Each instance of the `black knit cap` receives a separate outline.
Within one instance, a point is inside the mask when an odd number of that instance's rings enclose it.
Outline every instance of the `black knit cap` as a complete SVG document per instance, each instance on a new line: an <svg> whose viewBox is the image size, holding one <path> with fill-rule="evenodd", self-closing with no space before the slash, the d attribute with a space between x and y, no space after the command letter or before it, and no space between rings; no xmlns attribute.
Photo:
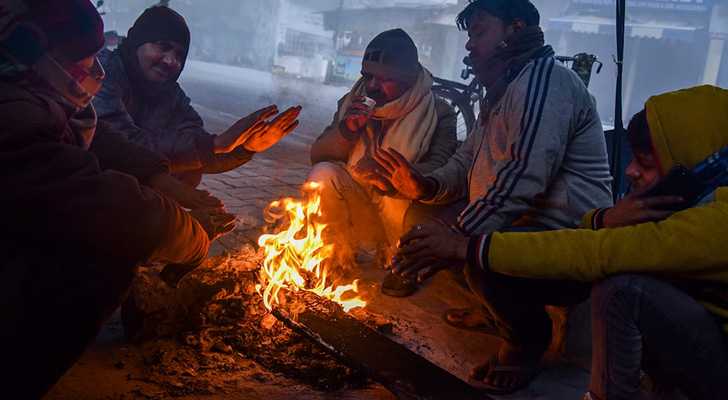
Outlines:
<svg viewBox="0 0 728 400"><path fill-rule="evenodd" d="M125 42L131 49L135 49L146 43L161 41L169 41L179 43L185 50L185 56L189 50L190 40L190 32L185 20L179 13L165 6L154 6L145 10L129 30Z"/></svg>
<svg viewBox="0 0 728 400"><path fill-rule="evenodd" d="M421 69L421 66L418 59L418 51L411 37L403 29L394 29L380 33L370 42L365 51L363 59L362 68L363 72L381 75L393 79L409 83L414 82L417 78Z"/></svg>

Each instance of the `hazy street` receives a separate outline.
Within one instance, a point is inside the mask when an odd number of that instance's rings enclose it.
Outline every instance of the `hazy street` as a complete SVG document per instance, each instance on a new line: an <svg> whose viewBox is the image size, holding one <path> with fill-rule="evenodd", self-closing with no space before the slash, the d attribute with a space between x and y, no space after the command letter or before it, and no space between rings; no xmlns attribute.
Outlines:
<svg viewBox="0 0 728 400"><path fill-rule="evenodd" d="M303 106L300 120L301 124L297 130L276 147L297 146L310 144L330 121L336 109L337 100L346 92L347 88L330 86L287 76L279 76L266 72L249 69L190 60L187 64L181 78L181 85L206 123L207 129L213 133L218 133L226 128L236 120L262 107L272 104L277 104L281 110L299 104Z"/></svg>

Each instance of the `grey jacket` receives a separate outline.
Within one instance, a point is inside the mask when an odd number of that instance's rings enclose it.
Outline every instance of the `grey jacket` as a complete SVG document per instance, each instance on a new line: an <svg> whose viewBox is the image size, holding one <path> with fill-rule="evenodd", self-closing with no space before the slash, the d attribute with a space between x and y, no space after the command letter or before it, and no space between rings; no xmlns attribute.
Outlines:
<svg viewBox="0 0 728 400"><path fill-rule="evenodd" d="M246 151L236 151L228 155L216 156L213 152L213 136L204 129L202 119L190 104L190 100L177 83L170 85L153 98L148 98L135 91L124 65L120 51L104 50L98 55L107 73L102 88L93 101L99 119L112 127L114 132L120 132L127 140L160 154L169 159L172 172L177 173L195 171L214 173L236 168L249 160L254 154Z"/></svg>
<svg viewBox="0 0 728 400"><path fill-rule="evenodd" d="M513 225L534 225L552 229L577 227L584 213L594 208L610 206L612 202L610 174L604 135L594 99L574 72L555 62L552 55L530 61L507 87L502 97L486 110L486 115L481 115L474 131L447 164L431 173L438 186L435 196L426 202L435 204L448 203L467 196L469 204L457 219L460 229L467 234L485 234Z"/></svg>

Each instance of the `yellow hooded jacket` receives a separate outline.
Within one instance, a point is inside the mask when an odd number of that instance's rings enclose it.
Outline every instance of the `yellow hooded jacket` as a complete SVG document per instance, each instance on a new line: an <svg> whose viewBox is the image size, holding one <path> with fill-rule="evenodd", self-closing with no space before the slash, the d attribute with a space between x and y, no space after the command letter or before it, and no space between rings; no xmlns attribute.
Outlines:
<svg viewBox="0 0 728 400"><path fill-rule="evenodd" d="M471 238L470 262L486 266L495 272L512 276L545 279L566 279L590 282L621 273L644 273L666 279L697 283L696 287L711 286L710 296L703 297L701 293L689 293L725 322L724 327L728 334L728 301L722 301L728 299L728 187L721 187L716 192L712 201L677 213L662 221L620 228L596 230L578 229L531 233L495 233L488 237ZM728 145L728 90L710 86L701 86L651 97L646 104L647 118L660 167L665 173L678 163L691 168L711 154ZM590 212L584 218L585 223L591 220ZM715 301L715 293L721 301Z"/></svg>

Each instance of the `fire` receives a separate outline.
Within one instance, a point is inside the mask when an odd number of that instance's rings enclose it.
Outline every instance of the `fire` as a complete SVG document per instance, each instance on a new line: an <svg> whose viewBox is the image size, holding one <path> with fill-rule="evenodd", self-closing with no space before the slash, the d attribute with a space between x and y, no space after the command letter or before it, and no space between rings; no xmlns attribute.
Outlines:
<svg viewBox="0 0 728 400"><path fill-rule="evenodd" d="M304 187L305 199L301 200L289 198L272 202L268 210L281 210L284 215L274 215L275 220L288 216L288 227L275 234L264 234L259 237L258 244L264 249L265 259L259 275L260 282L257 286L258 291L263 297L265 307L270 311L275 304L280 303L280 295L288 291L308 291L337 303L346 311L367 305L365 301L358 297L357 280L343 285L336 285L327 267L334 248L332 244L325 244L322 235L326 225L316 222L321 216L320 206L321 200L318 182L309 182Z"/></svg>

